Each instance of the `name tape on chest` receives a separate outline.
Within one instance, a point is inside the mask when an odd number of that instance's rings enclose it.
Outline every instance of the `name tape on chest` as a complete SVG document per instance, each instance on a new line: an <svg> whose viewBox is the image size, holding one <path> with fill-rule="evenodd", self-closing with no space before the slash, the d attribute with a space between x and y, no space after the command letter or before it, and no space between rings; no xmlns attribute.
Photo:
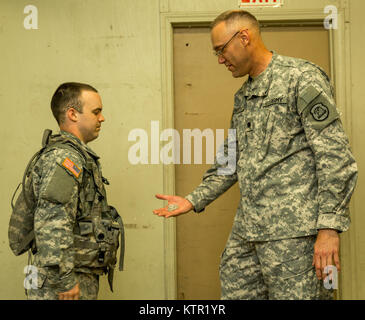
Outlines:
<svg viewBox="0 0 365 320"><path fill-rule="evenodd" d="M66 157L62 164L63 168L64 167L73 174L77 178L78 178L82 170L72 161L67 157Z"/></svg>

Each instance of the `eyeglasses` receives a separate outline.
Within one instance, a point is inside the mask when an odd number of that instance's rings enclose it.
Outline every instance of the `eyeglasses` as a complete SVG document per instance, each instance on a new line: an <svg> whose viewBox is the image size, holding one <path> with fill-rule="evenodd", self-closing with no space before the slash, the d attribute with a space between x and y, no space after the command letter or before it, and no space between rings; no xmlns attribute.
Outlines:
<svg viewBox="0 0 365 320"><path fill-rule="evenodd" d="M240 31L237 31L223 46L220 50L216 51L213 51L213 54L218 57L222 55L224 51L224 50L231 41Z"/></svg>

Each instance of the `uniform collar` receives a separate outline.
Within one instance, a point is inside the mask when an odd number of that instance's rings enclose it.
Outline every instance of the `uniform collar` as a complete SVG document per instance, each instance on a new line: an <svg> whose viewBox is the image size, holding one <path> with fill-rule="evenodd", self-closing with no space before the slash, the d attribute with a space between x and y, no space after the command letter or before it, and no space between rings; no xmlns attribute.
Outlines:
<svg viewBox="0 0 365 320"><path fill-rule="evenodd" d="M71 133L66 131L61 130L60 133L61 135L66 137L78 145L79 145L87 152L95 158L98 159L100 158L94 151L83 142L77 137Z"/></svg>
<svg viewBox="0 0 365 320"><path fill-rule="evenodd" d="M243 91L244 96L248 97L255 96L266 96L268 92L271 83L272 77L272 72L273 66L277 57L276 53L272 51L273 55L271 60L269 64L263 72L256 77L254 78L250 76L249 77L246 83L245 89Z"/></svg>

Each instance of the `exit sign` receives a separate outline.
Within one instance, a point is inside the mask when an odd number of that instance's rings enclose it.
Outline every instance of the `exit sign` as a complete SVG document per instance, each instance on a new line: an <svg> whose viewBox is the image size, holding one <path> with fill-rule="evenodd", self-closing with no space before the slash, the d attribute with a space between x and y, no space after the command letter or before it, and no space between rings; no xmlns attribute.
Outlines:
<svg viewBox="0 0 365 320"><path fill-rule="evenodd" d="M240 8L247 7L279 7L283 5L284 0L240 0L239 2L239 6Z"/></svg>

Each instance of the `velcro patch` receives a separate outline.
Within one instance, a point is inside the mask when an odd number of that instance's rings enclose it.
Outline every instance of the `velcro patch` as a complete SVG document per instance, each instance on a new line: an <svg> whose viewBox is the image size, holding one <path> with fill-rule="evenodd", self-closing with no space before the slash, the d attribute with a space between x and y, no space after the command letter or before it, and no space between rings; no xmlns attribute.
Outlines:
<svg viewBox="0 0 365 320"><path fill-rule="evenodd" d="M301 95L298 100L298 112L301 114L302 118L307 119L310 126L317 130L321 131L331 123L340 117L337 111L337 109L332 98L327 96L324 92L310 85L304 91Z"/></svg>
<svg viewBox="0 0 365 320"><path fill-rule="evenodd" d="M78 178L82 170L72 161L67 157L66 157L62 164L63 168L64 167L74 175Z"/></svg>
<svg viewBox="0 0 365 320"><path fill-rule="evenodd" d="M315 121L323 121L327 119L329 115L329 111L328 107L322 104L323 103L318 103L313 106L310 111Z"/></svg>

